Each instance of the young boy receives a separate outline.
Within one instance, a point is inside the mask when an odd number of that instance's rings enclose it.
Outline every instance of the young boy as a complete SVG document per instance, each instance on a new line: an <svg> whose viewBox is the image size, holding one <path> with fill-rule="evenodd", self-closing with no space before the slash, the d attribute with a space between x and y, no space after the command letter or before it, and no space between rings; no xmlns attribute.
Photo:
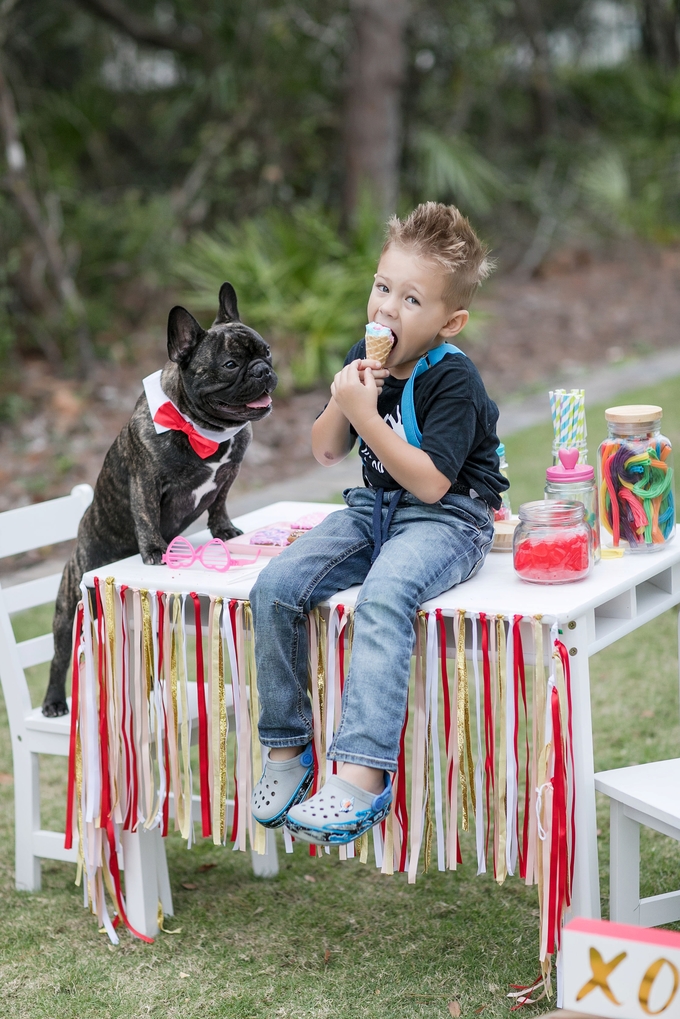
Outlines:
<svg viewBox="0 0 680 1019"><path fill-rule="evenodd" d="M404 386L420 358L453 339L467 325L470 300L490 269L486 249L457 208L430 202L416 208L405 220L391 219L368 304L368 319L392 330L393 346L384 368L365 357L365 340L355 344L332 384L330 400L312 428L312 448L317 461L328 466L345 459L359 435L365 487L345 490L346 510L333 513L268 564L252 590L262 743L270 749L262 777L252 793L253 816L267 828L285 824L296 837L316 844L349 842L387 816L392 798L390 773L395 772L407 699L416 610L421 604L471 577L482 565L493 538L493 509L501 507L501 494L508 484L499 471L495 428L499 414L471 360L460 352L447 353L414 380L414 407L422 438L421 447L408 443L402 420ZM362 584L356 603L351 663L344 689L341 720L327 757L340 763L339 769L314 797L304 800L313 779L312 713L307 691L307 613L326 598L354 584Z"/></svg>

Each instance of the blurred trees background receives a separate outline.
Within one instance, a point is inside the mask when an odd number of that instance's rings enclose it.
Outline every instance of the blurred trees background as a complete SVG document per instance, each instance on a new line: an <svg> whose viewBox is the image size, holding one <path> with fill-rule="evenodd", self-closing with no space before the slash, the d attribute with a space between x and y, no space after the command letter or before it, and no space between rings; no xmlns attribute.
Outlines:
<svg viewBox="0 0 680 1019"><path fill-rule="evenodd" d="M528 277L554 246L578 237L636 236L665 244L680 233L680 3L669 0L285 0L0 0L0 129L4 159L0 181L0 415L12 413L11 393L25 357L43 357L56 373L88 375L98 359L133 356L125 340L132 328L165 312L179 295L207 320L214 311L219 284L227 277L237 286L246 319L276 344L285 385L309 386L328 375L362 328L366 291L386 214L429 198L457 202L492 244L504 270Z"/></svg>

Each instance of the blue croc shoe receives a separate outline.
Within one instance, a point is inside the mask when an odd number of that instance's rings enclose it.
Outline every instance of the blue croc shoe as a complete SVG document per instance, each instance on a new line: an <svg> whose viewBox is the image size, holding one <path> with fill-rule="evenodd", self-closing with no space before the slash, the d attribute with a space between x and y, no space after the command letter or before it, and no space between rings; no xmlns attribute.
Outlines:
<svg viewBox="0 0 680 1019"><path fill-rule="evenodd" d="M287 828L296 839L320 845L346 844L354 840L380 822L388 815L392 800L392 783L390 775L385 771L385 786L382 793L375 795L333 775L318 793L303 803L299 803L289 810L285 823Z"/></svg>
<svg viewBox="0 0 680 1019"><path fill-rule="evenodd" d="M285 823L287 813L291 807L304 799L312 783L314 774L312 745L310 743L299 756L283 761L273 761L267 758L261 778L254 788L251 797L251 811L254 818L263 826L269 828L277 828Z"/></svg>

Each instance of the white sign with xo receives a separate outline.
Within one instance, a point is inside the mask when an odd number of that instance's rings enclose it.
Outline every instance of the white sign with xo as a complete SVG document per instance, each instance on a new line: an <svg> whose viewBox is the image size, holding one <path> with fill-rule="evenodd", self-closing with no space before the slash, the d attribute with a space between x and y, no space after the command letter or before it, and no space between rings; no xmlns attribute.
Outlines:
<svg viewBox="0 0 680 1019"><path fill-rule="evenodd" d="M666 1019L680 1019L680 933L653 928L645 928L603 921L576 918L564 927L562 940L563 1008L592 1015L622 1019L647 1019L651 1016L662 1016Z"/></svg>

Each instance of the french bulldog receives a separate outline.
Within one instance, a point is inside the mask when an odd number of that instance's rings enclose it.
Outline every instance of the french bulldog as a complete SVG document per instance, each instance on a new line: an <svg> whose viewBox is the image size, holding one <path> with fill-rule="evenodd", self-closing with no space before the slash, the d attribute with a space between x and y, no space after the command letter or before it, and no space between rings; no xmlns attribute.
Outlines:
<svg viewBox="0 0 680 1019"><path fill-rule="evenodd" d="M279 381L272 367L271 352L263 337L240 321L235 290L227 281L220 287L218 315L210 328L205 331L189 312L178 305L169 312L167 342L169 360L161 371L144 380L145 389L130 418L108 451L95 486L93 501L81 519L75 548L65 567L57 597L53 626L54 654L42 710L48 718L67 714L65 683L71 652L72 622L80 594L80 582L85 572L139 552L145 564L160 564L168 543L208 509L208 526L213 537L226 540L241 533L228 518L226 499L252 437L251 423L271 413L271 394Z"/></svg>

